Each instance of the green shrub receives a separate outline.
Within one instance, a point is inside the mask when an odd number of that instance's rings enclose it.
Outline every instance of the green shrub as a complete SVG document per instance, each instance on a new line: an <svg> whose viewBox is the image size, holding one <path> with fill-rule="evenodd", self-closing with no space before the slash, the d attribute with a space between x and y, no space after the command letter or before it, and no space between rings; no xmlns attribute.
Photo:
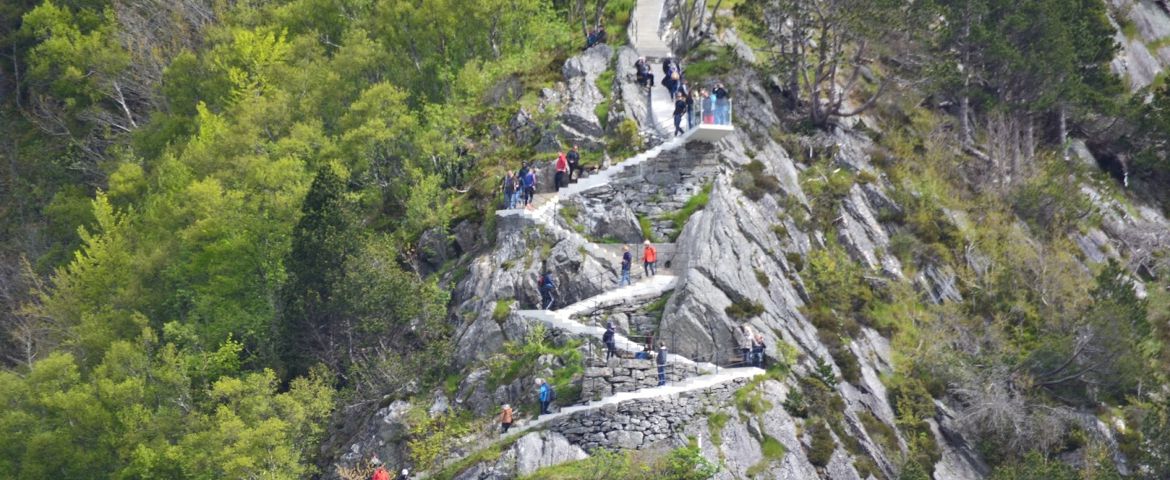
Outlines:
<svg viewBox="0 0 1170 480"><path fill-rule="evenodd" d="M507 318L511 311L512 300L498 300L494 306L492 317L495 322L502 325Z"/></svg>
<svg viewBox="0 0 1170 480"><path fill-rule="evenodd" d="M858 416L870 438L874 440L883 449L886 454L891 455L899 451L899 447L897 435L893 428L880 420L868 411L862 411Z"/></svg>
<svg viewBox="0 0 1170 480"><path fill-rule="evenodd" d="M729 317L740 320L746 320L761 315L764 311L764 307L760 304L751 300L743 299L735 302L725 308L725 312Z"/></svg>
<svg viewBox="0 0 1170 480"><path fill-rule="evenodd" d="M808 434L812 437L807 453L808 460L814 465L818 467L825 467L829 462L835 449L835 443L829 430L821 419L810 419L806 426Z"/></svg>
<svg viewBox="0 0 1170 480"><path fill-rule="evenodd" d="M745 196L754 201L761 200L766 193L780 193L782 190L780 182L775 176L764 173L764 164L758 160L753 160L744 167L746 173L740 172L733 177L733 186L744 192Z"/></svg>
<svg viewBox="0 0 1170 480"><path fill-rule="evenodd" d="M773 461L782 459L786 452L784 445L774 438L766 434L762 434L763 436L761 443L762 452L765 458Z"/></svg>
<svg viewBox="0 0 1170 480"><path fill-rule="evenodd" d="M612 152L623 157L627 156L625 153L635 152L641 150L643 146L643 140L641 136L637 122L630 118L626 118L619 123L613 133L609 146Z"/></svg>
<svg viewBox="0 0 1170 480"><path fill-rule="evenodd" d="M637 218L642 234L643 238L649 240L653 243L657 243L659 241L653 231L653 227L650 219L647 217L639 215Z"/></svg>
<svg viewBox="0 0 1170 480"><path fill-rule="evenodd" d="M703 209L708 204L713 184L708 183L701 188L700 192L689 198L680 210L669 215L668 218L671 220L674 230L671 241L676 240L686 223L693 214L699 210Z"/></svg>
<svg viewBox="0 0 1170 480"><path fill-rule="evenodd" d="M754 268L754 272L758 282L766 289L770 286L770 279L766 273L758 268Z"/></svg>

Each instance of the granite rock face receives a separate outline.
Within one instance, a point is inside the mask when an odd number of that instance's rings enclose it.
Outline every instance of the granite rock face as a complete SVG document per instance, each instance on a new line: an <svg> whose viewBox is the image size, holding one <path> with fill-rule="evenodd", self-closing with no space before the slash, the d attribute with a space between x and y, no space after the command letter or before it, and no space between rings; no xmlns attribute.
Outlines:
<svg viewBox="0 0 1170 480"><path fill-rule="evenodd" d="M585 458L588 456L581 448L568 441L563 435L548 431L542 431L525 434L504 451L494 463L485 463L476 465L456 475L454 480L506 480L528 475L542 468Z"/></svg>

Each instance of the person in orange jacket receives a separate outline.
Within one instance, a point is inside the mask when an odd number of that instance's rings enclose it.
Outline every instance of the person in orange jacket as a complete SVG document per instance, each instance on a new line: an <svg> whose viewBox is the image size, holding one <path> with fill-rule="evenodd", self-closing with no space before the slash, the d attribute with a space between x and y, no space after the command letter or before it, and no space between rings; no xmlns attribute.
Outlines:
<svg viewBox="0 0 1170 480"><path fill-rule="evenodd" d="M644 240L644 248L642 258L644 265L644 275L648 277L655 275L656 271L657 253L656 249L649 240Z"/></svg>

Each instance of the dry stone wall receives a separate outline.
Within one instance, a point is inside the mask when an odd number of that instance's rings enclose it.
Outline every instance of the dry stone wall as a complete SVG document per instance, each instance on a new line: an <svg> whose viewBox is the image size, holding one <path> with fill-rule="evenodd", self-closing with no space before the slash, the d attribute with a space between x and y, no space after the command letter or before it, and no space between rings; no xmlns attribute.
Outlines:
<svg viewBox="0 0 1170 480"><path fill-rule="evenodd" d="M657 367L653 360L639 359L621 359L613 358L603 366L586 368L582 381L582 398L595 400L607 397L616 393L634 391L644 388L651 388L657 386ZM669 383L674 383L699 375L698 369L695 365L672 363L666 366L665 374Z"/></svg>
<svg viewBox="0 0 1170 480"><path fill-rule="evenodd" d="M612 449L645 449L670 439L697 418L729 402L735 391L747 383L748 379L735 379L708 388L651 398L632 400L584 411L555 420L549 425L549 429L563 435L571 443L591 452L599 448Z"/></svg>

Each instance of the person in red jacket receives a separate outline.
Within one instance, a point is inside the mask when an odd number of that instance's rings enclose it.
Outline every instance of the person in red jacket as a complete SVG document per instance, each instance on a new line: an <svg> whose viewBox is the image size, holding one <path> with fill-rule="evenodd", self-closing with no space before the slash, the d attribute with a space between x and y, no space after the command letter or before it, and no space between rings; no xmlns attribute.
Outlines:
<svg viewBox="0 0 1170 480"><path fill-rule="evenodd" d="M567 185L567 178L569 170L568 162L565 154L562 150L558 155L555 166L555 188L558 192L561 187Z"/></svg>
<svg viewBox="0 0 1170 480"><path fill-rule="evenodd" d="M656 249L649 240L644 240L644 249L642 257L644 264L644 273L647 278L656 274L656 269L657 253Z"/></svg>
<svg viewBox="0 0 1170 480"><path fill-rule="evenodd" d="M380 461L375 460L376 468L370 480L390 480L390 476L384 465L382 465Z"/></svg>

